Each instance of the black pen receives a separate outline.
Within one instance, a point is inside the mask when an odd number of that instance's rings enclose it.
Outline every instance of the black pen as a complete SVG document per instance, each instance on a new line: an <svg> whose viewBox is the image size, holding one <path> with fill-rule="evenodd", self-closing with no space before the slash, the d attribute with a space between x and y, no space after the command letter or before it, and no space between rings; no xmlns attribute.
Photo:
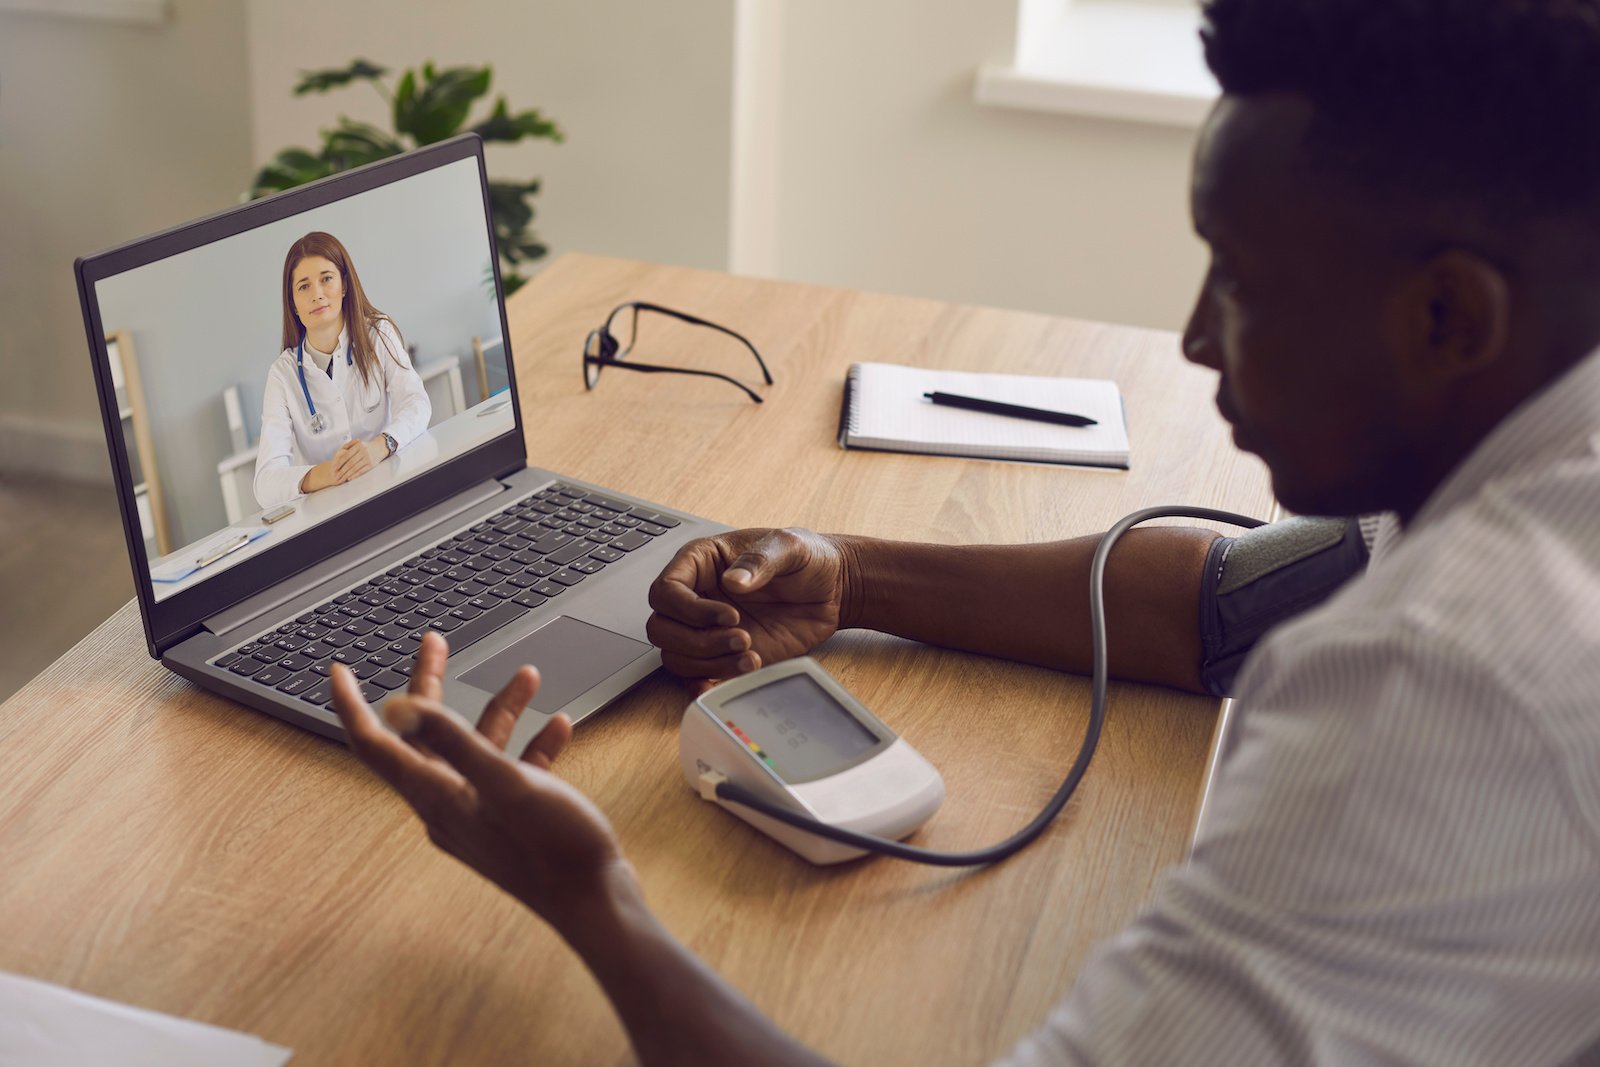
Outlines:
<svg viewBox="0 0 1600 1067"><path fill-rule="evenodd" d="M995 401L939 392L925 392L924 396L934 404L1074 427L1087 427L1097 425L1097 420L1075 414L1034 408Z"/></svg>

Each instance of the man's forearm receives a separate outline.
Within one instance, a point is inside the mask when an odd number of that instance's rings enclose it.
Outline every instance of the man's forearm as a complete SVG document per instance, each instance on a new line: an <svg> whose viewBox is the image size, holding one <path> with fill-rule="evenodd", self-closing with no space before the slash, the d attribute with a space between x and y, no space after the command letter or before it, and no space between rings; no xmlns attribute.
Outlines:
<svg viewBox="0 0 1600 1067"><path fill-rule="evenodd" d="M847 554L846 599L841 625L874 629L938 645L1082 673L1090 670L1089 569L1099 536L1035 545L958 547L901 543L840 535L835 539ZM1130 531L1119 540L1108 561L1105 585L1110 670L1114 676L1201 691L1199 603L1204 561L1216 533L1188 528L1154 527Z"/></svg>
<svg viewBox="0 0 1600 1067"><path fill-rule="evenodd" d="M639 1061L648 1067L685 1064L752 1063L814 1067L828 1062L783 1032L720 976L673 937L650 912L630 868L622 864L608 880L607 889L593 894L558 924L558 930L598 980L624 1025Z"/></svg>

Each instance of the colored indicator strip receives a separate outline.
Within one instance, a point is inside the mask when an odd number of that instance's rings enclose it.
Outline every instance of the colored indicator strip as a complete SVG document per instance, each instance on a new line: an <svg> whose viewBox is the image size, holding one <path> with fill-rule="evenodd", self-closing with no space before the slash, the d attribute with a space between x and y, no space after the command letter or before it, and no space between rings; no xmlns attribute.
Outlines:
<svg viewBox="0 0 1600 1067"><path fill-rule="evenodd" d="M740 740L757 756L770 767L776 768L774 763L760 746L752 740L732 721L725 720L725 724L734 734Z"/></svg>

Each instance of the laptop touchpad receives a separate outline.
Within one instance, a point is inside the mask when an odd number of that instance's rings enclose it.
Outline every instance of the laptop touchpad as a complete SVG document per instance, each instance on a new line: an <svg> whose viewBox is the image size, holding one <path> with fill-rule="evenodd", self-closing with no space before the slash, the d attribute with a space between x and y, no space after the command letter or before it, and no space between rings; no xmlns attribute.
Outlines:
<svg viewBox="0 0 1600 1067"><path fill-rule="evenodd" d="M542 681L530 706L543 713L552 713L649 651L652 646L573 618L561 616L459 676L461 680L479 689L497 693L524 663L538 667Z"/></svg>

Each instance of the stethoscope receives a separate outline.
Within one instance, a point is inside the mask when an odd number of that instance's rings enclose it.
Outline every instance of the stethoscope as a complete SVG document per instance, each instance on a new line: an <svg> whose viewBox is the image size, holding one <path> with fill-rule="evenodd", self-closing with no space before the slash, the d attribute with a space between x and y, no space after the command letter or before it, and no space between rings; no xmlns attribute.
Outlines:
<svg viewBox="0 0 1600 1067"><path fill-rule="evenodd" d="M303 354L305 339L302 335L296 354L296 370L310 418L306 426L312 435L317 435L328 429L331 423L327 416L316 409L309 390L303 366ZM347 344L346 358L348 366L353 364L353 356Z"/></svg>

